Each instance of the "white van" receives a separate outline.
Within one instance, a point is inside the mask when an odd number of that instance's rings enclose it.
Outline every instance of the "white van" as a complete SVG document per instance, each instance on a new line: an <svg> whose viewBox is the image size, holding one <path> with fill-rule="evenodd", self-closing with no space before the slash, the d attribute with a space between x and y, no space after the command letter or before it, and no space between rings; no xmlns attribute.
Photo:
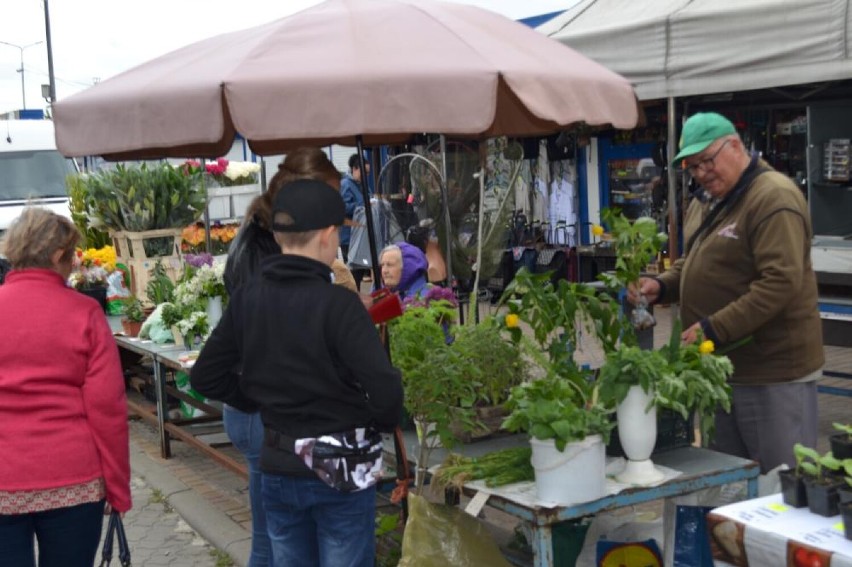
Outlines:
<svg viewBox="0 0 852 567"><path fill-rule="evenodd" d="M19 216L25 206L31 204L44 207L71 218L65 181L66 176L77 171L76 162L62 156L56 149L53 121L45 120L0 120L0 235L7 230L12 221Z"/></svg>

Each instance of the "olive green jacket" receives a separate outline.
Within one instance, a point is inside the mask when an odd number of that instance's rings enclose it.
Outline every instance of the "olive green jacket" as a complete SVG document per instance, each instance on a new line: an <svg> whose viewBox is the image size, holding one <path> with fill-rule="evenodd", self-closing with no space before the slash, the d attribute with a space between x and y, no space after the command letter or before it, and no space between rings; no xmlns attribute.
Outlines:
<svg viewBox="0 0 852 567"><path fill-rule="evenodd" d="M696 239L685 257L677 260L669 270L658 278L662 285L660 303L680 302L684 329L701 320L709 337L717 339L717 348L751 336L752 341L727 353L736 368L731 383L744 384L765 384L791 381L802 378L820 369L824 363L821 322L817 304L817 286L810 255L812 230L806 201L797 186L788 178L761 161L760 165L770 170L755 177L735 204L722 210L716 219ZM694 199L689 208L684 228L684 242L688 243L710 211L710 205Z"/></svg>

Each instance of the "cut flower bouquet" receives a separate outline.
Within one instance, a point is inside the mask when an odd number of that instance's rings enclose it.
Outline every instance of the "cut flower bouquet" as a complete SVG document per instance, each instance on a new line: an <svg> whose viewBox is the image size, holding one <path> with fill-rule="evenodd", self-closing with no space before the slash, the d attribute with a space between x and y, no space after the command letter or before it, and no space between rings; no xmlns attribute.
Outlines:
<svg viewBox="0 0 852 567"><path fill-rule="evenodd" d="M191 344L195 342L195 337L200 337L203 343L211 331L207 311L208 302L215 297L222 297L224 303L228 297L224 282L224 262L215 262L210 255L199 255L194 258L197 266L188 264L184 275L174 289L172 302L166 304L162 313L163 323L168 327L175 327L180 335Z"/></svg>
<svg viewBox="0 0 852 567"><path fill-rule="evenodd" d="M100 287L107 287L109 275L114 272L117 260L115 250L112 246L105 246L98 249L90 248L85 250L77 248L74 263L74 269L69 278L68 284L75 289L84 289Z"/></svg>
<svg viewBox="0 0 852 567"><path fill-rule="evenodd" d="M218 158L216 161L205 164L204 170L207 175L214 180L221 186L231 186L251 184L258 182L258 175L260 171L260 164L252 162L244 162L230 161L225 158ZM190 160L184 163L184 167L191 172L200 171L201 167L200 163L196 161Z"/></svg>

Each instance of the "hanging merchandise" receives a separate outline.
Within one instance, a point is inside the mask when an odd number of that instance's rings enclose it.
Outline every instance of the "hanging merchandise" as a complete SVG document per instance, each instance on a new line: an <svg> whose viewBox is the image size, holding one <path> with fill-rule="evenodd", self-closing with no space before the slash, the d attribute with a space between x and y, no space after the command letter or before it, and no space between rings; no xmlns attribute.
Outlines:
<svg viewBox="0 0 852 567"><path fill-rule="evenodd" d="M560 162L560 175L555 177L551 185L549 215L551 230L549 242L555 245L574 247L576 243L576 227L577 219L575 205L575 190L573 182L573 167L570 163Z"/></svg>
<svg viewBox="0 0 852 567"><path fill-rule="evenodd" d="M515 202L514 211L528 217L530 213L530 189L535 183L535 175L530 173L533 168L534 161L528 159L526 163L527 166L522 168L522 173L515 185L515 191L514 200Z"/></svg>
<svg viewBox="0 0 852 567"><path fill-rule="evenodd" d="M537 178L535 187L532 193L532 223L544 223L549 222L549 192L545 178Z"/></svg>

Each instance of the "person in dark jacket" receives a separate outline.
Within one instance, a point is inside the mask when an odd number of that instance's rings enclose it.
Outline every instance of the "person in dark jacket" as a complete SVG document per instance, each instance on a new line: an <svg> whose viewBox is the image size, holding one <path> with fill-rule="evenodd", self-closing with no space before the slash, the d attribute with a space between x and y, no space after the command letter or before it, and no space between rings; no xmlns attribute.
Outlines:
<svg viewBox="0 0 852 567"><path fill-rule="evenodd" d="M361 183L365 182L360 166L359 154L352 154L348 161L349 173L344 175L340 183L340 192L345 204L346 218L351 221L357 208L367 206L364 200L361 188ZM343 226L340 231L340 246L344 257L347 261L351 260L349 253L351 230L350 226ZM369 269L353 268L352 272L355 280L356 286L360 289L361 280L369 273ZM365 159L365 171L368 175L370 171L369 163Z"/></svg>
<svg viewBox="0 0 852 567"><path fill-rule="evenodd" d="M282 186L274 200L272 229L283 254L263 258L259 275L235 290L222 319L206 343L191 373L192 385L199 393L249 412L259 407L266 434L260 460L264 506L275 565L374 565L375 484L381 472L381 431L393 431L401 414L403 396L400 374L390 363L375 328L357 294L331 284L330 269L339 245L338 229L345 217L344 203L335 188L316 180L298 180Z"/></svg>
<svg viewBox="0 0 852 567"><path fill-rule="evenodd" d="M224 275L224 280L229 296L240 286L258 274L261 260L269 256L282 254L280 247L275 241L272 230L272 211L274 199L283 184L301 178L318 179L334 187L339 186L341 175L322 150L314 147L301 147L289 153L270 181L268 191L255 198L247 209L244 222L229 248ZM263 438L263 428L259 412L246 413L225 404L223 418L226 432L234 445L246 459L249 471L249 490L252 518L252 546L248 567L269 567L271 563L271 552L261 491L261 474L259 461ZM335 283L356 291L354 279L345 264L338 259L332 265Z"/></svg>
<svg viewBox="0 0 852 567"><path fill-rule="evenodd" d="M424 292L428 286L427 278L428 274L428 259L421 249L411 244L401 242L384 247L379 257L382 273L382 280L387 288L399 294L402 299L414 297Z"/></svg>
<svg viewBox="0 0 852 567"><path fill-rule="evenodd" d="M812 227L806 201L794 182L748 151L731 121L718 113L696 113L684 123L680 152L675 156L706 194L706 200L696 199L690 204L684 224L685 253L666 272L655 278L640 278L638 289L630 290L630 298L635 302L640 294L653 303L679 301L684 328L682 342L691 343L703 337L720 346L746 342L728 353L733 364L731 413L718 410L715 417L716 434L709 448L759 462L764 474L780 465L795 466L794 445L816 446L818 427L817 380L821 377L824 360L817 285L811 258Z"/></svg>

